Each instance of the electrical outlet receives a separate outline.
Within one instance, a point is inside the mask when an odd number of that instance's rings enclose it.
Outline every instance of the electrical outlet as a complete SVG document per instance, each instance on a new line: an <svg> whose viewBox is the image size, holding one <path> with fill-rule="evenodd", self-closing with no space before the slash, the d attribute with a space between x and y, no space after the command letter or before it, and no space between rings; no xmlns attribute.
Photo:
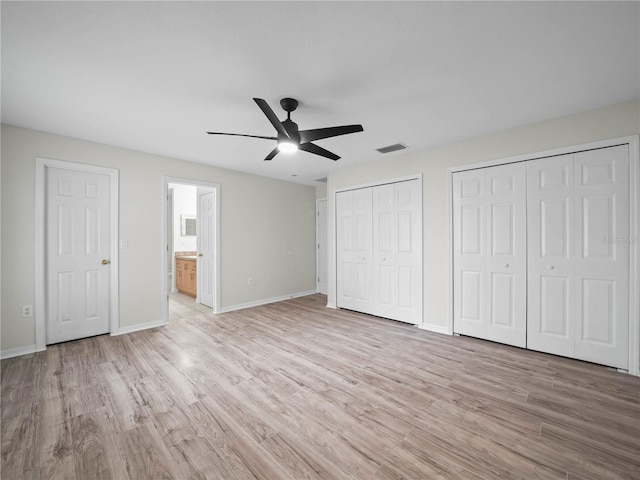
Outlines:
<svg viewBox="0 0 640 480"><path fill-rule="evenodd" d="M22 305L22 317L24 318L31 317L33 314L33 309L32 305Z"/></svg>
<svg viewBox="0 0 640 480"><path fill-rule="evenodd" d="M252 286L253 284L253 279L250 277L249 276L247 283L248 286Z"/></svg>

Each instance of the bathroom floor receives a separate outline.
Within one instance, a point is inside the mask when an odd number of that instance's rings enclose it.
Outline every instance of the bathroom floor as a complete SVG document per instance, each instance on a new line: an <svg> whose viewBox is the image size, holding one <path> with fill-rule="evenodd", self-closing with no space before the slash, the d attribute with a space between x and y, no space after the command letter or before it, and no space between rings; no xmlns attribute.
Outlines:
<svg viewBox="0 0 640 480"><path fill-rule="evenodd" d="M203 314L212 313L212 309L202 304L196 303L195 298L189 296L178 292L174 293L170 293L169 300L169 322L179 319Z"/></svg>

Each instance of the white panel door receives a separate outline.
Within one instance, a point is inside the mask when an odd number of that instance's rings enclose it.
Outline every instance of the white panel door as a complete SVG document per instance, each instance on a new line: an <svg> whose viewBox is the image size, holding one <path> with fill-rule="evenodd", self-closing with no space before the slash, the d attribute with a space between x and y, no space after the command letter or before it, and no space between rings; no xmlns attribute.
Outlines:
<svg viewBox="0 0 640 480"><path fill-rule="evenodd" d="M367 313L372 313L373 284L372 279L372 188L364 188L355 190L340 192L336 195L337 246L337 307L351 309Z"/></svg>
<svg viewBox="0 0 640 480"><path fill-rule="evenodd" d="M394 183L394 198L395 202L394 217L395 229L393 233L395 248L395 288L393 293L396 309L394 319L411 323L418 324L422 322L422 208L421 181L417 180Z"/></svg>
<svg viewBox="0 0 640 480"><path fill-rule="evenodd" d="M486 334L487 339L520 347L526 347L526 167L522 162L485 169L485 190L486 194L485 213L486 256L487 256L485 283L487 329Z"/></svg>
<svg viewBox="0 0 640 480"><path fill-rule="evenodd" d="M580 359L624 369L628 369L629 325L629 154L627 145L576 153L574 158L576 223L575 268L576 300L575 309L575 357Z"/></svg>
<svg viewBox="0 0 640 480"><path fill-rule="evenodd" d="M47 206L46 211L46 269L47 273L46 292L46 343L51 344L106 333L110 330L110 313L109 309L110 283L110 180L109 175L54 168L47 168L46 195Z"/></svg>
<svg viewBox="0 0 640 480"><path fill-rule="evenodd" d="M336 299L337 307L352 309L354 308L354 292L355 288L354 281L354 216L353 191L344 191L336 194L336 285L337 292Z"/></svg>
<svg viewBox="0 0 640 480"><path fill-rule="evenodd" d="M216 204L215 191L199 195L198 225L199 229L197 234L198 252L197 279L197 298L200 303L214 309L215 295L215 258Z"/></svg>
<svg viewBox="0 0 640 480"><path fill-rule="evenodd" d="M454 289L454 312L453 329L455 333L486 339L487 330L485 285L486 281L486 237L484 233L485 217L485 175L483 169L453 173L453 199Z"/></svg>
<svg viewBox="0 0 640 480"><path fill-rule="evenodd" d="M380 185L373 188L373 232L374 236L373 261L373 293L374 311L376 315L387 318L397 318L397 267L396 263L397 247L395 200L395 191L394 184Z"/></svg>
<svg viewBox="0 0 640 480"><path fill-rule="evenodd" d="M322 200L317 202L317 223L316 227L317 237L316 241L317 245L317 293L327 294L328 290L328 250L327 227L327 200Z"/></svg>
<svg viewBox="0 0 640 480"><path fill-rule="evenodd" d="M526 345L526 191L525 167L521 162L513 164L455 173L453 177L454 279L454 332L522 347Z"/></svg>
<svg viewBox="0 0 640 480"><path fill-rule="evenodd" d="M358 311L368 313L373 313L373 244L372 209L372 188L363 188L353 191L353 225L354 229L353 236L354 264L354 303L353 308Z"/></svg>
<svg viewBox="0 0 640 480"><path fill-rule="evenodd" d="M577 293L575 281L575 222L573 154L527 161L527 174L528 272L527 348L570 357L574 357L574 324L576 297Z"/></svg>
<svg viewBox="0 0 640 480"><path fill-rule="evenodd" d="M422 319L422 248L421 187L419 179L341 192L336 195L337 253L337 306L392 319L418 324Z"/></svg>
<svg viewBox="0 0 640 480"><path fill-rule="evenodd" d="M624 145L528 162L529 280L528 348L626 369L628 367L629 303L629 178L628 147Z"/></svg>

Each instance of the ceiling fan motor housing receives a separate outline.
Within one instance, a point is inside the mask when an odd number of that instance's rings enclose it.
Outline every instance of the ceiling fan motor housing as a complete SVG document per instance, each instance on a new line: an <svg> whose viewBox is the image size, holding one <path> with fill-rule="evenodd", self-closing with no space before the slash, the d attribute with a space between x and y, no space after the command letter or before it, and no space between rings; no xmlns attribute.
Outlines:
<svg viewBox="0 0 640 480"><path fill-rule="evenodd" d="M280 99L280 104L283 110L287 112L291 112L295 111L299 104L297 100L292 98L287 98Z"/></svg>

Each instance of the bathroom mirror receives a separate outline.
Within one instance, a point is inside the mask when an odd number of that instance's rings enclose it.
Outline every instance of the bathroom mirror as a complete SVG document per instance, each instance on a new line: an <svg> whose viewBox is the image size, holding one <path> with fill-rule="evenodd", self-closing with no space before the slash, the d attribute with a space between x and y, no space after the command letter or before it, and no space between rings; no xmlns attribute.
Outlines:
<svg viewBox="0 0 640 480"><path fill-rule="evenodd" d="M181 236L196 236L196 216L192 214L181 214Z"/></svg>

